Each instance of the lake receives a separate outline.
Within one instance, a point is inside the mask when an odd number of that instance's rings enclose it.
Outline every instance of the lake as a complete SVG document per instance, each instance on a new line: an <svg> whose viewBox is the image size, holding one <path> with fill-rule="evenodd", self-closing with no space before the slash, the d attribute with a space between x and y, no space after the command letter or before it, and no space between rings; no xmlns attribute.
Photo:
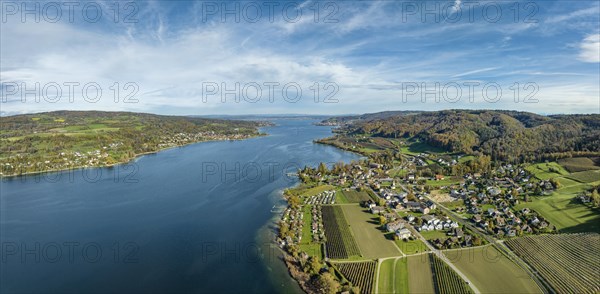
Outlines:
<svg viewBox="0 0 600 294"><path fill-rule="evenodd" d="M313 126L314 120L273 120L276 126L261 129L270 136L238 141L205 142L162 151L156 154L143 156L131 163L109 168L86 169L17 178L3 179L0 188L0 237L2 245L2 258L0 266L0 292L91 293L167 293L230 292L279 293L302 292L289 276L276 246L272 243L275 223L286 204L281 197L282 190L298 183L296 178L287 174L305 165L315 166L320 162L355 161L359 156L328 146L314 144L312 140L331 136L331 127Z"/></svg>

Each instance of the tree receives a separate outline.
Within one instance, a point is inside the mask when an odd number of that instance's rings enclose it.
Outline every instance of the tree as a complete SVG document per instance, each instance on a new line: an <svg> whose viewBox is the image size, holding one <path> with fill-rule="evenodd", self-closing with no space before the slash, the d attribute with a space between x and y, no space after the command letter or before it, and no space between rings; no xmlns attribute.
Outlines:
<svg viewBox="0 0 600 294"><path fill-rule="evenodd" d="M318 171L322 176L327 174L328 170L325 164L326 163L321 162L318 167Z"/></svg>
<svg viewBox="0 0 600 294"><path fill-rule="evenodd" d="M326 272L317 276L317 288L319 289L319 293L328 294L332 294L337 293L338 289L340 288L340 284L339 283L334 277L331 273Z"/></svg>
<svg viewBox="0 0 600 294"><path fill-rule="evenodd" d="M474 236L472 240L472 241L473 246L480 246L482 244L482 240L481 239L479 236Z"/></svg>
<svg viewBox="0 0 600 294"><path fill-rule="evenodd" d="M512 189L511 194L515 199L516 199L516 198L519 194L520 193L516 190L518 189Z"/></svg>
<svg viewBox="0 0 600 294"><path fill-rule="evenodd" d="M600 196L598 192L598 190L594 189L591 194L591 198L593 206L598 207L600 206Z"/></svg>
<svg viewBox="0 0 600 294"><path fill-rule="evenodd" d="M379 221L380 225L385 225L387 221L387 219L383 216L379 216Z"/></svg>
<svg viewBox="0 0 600 294"><path fill-rule="evenodd" d="M312 275L320 274L319 273L322 267L322 264L318 257L312 256L308 259L307 268L308 269L304 270Z"/></svg>

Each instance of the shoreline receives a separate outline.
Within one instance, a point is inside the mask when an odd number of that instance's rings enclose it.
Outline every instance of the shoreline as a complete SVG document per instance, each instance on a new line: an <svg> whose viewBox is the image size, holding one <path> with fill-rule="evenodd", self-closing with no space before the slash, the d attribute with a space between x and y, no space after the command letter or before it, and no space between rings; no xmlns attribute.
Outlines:
<svg viewBox="0 0 600 294"><path fill-rule="evenodd" d="M136 154L132 157L126 160L110 164L101 165L93 166L78 166L67 168L56 169L37 171L28 172L19 174L14 174L6 175L0 174L0 180L39 175L51 173L75 170L89 169L102 168L111 168L120 165L129 163L139 159L145 155L156 154L163 151L176 148L188 146L190 145L208 142L238 141L240 141L255 138L268 136L268 133L261 133L247 138L239 139L222 139L224 140L215 139L199 141L191 142L185 144L167 147L163 148L153 151L149 151Z"/></svg>

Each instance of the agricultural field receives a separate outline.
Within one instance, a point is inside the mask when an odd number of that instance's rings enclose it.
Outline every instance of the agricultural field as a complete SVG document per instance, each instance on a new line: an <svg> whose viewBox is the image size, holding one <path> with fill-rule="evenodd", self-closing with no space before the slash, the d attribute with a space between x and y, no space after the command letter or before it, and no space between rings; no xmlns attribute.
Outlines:
<svg viewBox="0 0 600 294"><path fill-rule="evenodd" d="M353 256L360 256L361 254L359 249L351 232L343 212L341 206L322 206L322 214L326 240L326 250L328 258L339 259L346 259Z"/></svg>
<svg viewBox="0 0 600 294"><path fill-rule="evenodd" d="M567 178L578 182L585 183L589 183L593 182L600 181L600 171L598 170L588 170L590 171L585 171L577 172L564 176Z"/></svg>
<svg viewBox="0 0 600 294"><path fill-rule="evenodd" d="M342 193L348 201L348 202L353 203L359 203L365 201L371 200L371 198L367 192L363 191L360 191L350 190L348 191L342 191Z"/></svg>
<svg viewBox="0 0 600 294"><path fill-rule="evenodd" d="M459 293L473 293L473 292L467 283L449 266L443 261L435 255L431 254L430 258L434 271L434 276L433 274L436 289L436 293L442 294Z"/></svg>
<svg viewBox="0 0 600 294"><path fill-rule="evenodd" d="M372 214L358 205L341 205L341 206L352 231L355 237L363 257L365 258L372 259L385 257L398 256L402 254L391 239L387 239L384 234L379 228L378 217Z"/></svg>
<svg viewBox="0 0 600 294"><path fill-rule="evenodd" d="M395 259L394 258L390 259L387 259L381 262L379 270L378 289L377 289L379 293L409 293L408 280L408 273L407 262L405 258L399 258Z"/></svg>
<svg viewBox="0 0 600 294"><path fill-rule="evenodd" d="M600 161L600 158L574 157L576 158L567 158L558 160L558 163L564 167L564 168L570 172L577 172L589 170L595 170L600 169L600 165L599 167L596 162Z"/></svg>
<svg viewBox="0 0 600 294"><path fill-rule="evenodd" d="M558 293L600 293L600 235L595 233L587 234L569 234L551 235L529 236L506 241L507 246L538 272L554 289Z"/></svg>
<svg viewBox="0 0 600 294"><path fill-rule="evenodd" d="M373 292L373 285L374 281L377 262L373 261L367 261L363 262L347 262L334 264L344 276L348 280L352 283L352 285L360 288L360 292L364 294L368 294Z"/></svg>
<svg viewBox="0 0 600 294"><path fill-rule="evenodd" d="M429 254L418 255L410 256L406 258L407 262L407 268L409 269L408 278L409 293L435 293L435 289L431 267Z"/></svg>
<svg viewBox="0 0 600 294"><path fill-rule="evenodd" d="M484 293L541 293L541 290L535 282L525 271L506 257L494 247L490 245L486 246L469 248L454 250L443 251L444 255L464 274L473 282L477 289Z"/></svg>

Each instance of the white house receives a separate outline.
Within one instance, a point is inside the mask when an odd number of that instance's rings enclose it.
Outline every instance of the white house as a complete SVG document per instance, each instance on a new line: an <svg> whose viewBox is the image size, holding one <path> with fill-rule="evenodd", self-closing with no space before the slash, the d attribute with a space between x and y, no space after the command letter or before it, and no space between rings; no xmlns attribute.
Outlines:
<svg viewBox="0 0 600 294"><path fill-rule="evenodd" d="M399 239L408 239L411 235L411 231L405 228L404 228L397 231L396 230L396 235L397 235Z"/></svg>

